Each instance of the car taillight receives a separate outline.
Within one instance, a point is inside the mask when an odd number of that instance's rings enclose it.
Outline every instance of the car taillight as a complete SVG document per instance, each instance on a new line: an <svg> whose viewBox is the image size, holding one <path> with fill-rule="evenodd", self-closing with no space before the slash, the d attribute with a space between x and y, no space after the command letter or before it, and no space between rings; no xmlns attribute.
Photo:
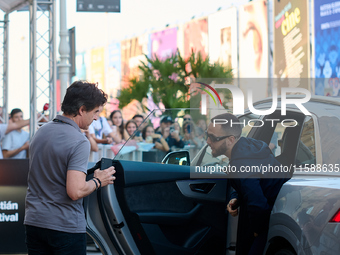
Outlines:
<svg viewBox="0 0 340 255"><path fill-rule="evenodd" d="M336 213L331 219L329 222L338 223L340 223L340 208Z"/></svg>

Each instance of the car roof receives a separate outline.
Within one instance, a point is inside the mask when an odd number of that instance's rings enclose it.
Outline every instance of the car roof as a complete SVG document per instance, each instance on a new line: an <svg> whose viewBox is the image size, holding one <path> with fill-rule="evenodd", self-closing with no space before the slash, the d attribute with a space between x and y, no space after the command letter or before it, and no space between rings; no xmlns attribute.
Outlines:
<svg viewBox="0 0 340 255"><path fill-rule="evenodd" d="M306 101L306 104L315 102L318 103L323 103L336 105L340 106L340 97L336 97L320 96L313 95L307 103ZM254 102L254 106L261 104L270 102L271 103L273 99L272 97L270 97ZM286 98L289 99L298 99L305 98L305 96L303 95L287 95ZM278 96L278 101L281 101L281 96Z"/></svg>

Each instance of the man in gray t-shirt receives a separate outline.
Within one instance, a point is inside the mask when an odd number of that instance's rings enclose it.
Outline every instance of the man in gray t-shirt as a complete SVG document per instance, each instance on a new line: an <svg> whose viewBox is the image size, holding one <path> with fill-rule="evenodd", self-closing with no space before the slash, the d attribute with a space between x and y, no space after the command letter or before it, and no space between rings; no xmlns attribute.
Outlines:
<svg viewBox="0 0 340 255"><path fill-rule="evenodd" d="M80 129L87 129L92 122L99 118L100 108L106 103L107 95L94 84L77 80L67 90L62 105L63 115L59 115L52 121L44 125L37 131L30 144L28 187L26 198L25 217L24 223L26 227L26 241L29 254L73 254L86 255L86 224L84 210L82 206L83 198L99 188L113 183L115 178L113 175L115 171L113 166L101 171L95 170L93 179L86 181L86 173L90 147L89 142Z"/></svg>

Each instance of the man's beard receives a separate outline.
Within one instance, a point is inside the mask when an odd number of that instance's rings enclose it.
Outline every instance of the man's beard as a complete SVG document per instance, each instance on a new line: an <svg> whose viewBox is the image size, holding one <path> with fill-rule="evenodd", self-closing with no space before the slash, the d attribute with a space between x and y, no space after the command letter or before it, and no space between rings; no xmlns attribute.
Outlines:
<svg viewBox="0 0 340 255"><path fill-rule="evenodd" d="M225 154L227 151L227 146L225 142L223 142L221 146L219 148L218 147L216 151L212 151L212 155L213 157L217 157L221 155L225 155Z"/></svg>

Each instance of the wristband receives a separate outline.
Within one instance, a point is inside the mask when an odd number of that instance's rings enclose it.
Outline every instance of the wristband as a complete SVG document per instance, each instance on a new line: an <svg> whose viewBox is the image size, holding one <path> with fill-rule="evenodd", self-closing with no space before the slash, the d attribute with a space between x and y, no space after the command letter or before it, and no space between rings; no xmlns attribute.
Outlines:
<svg viewBox="0 0 340 255"><path fill-rule="evenodd" d="M94 181L94 182L96 186L96 191L98 189L98 185L96 181L94 179L90 179L93 181Z"/></svg>
<svg viewBox="0 0 340 255"><path fill-rule="evenodd" d="M98 180L99 184L99 188L101 188L102 184L99 178L95 177L92 178Z"/></svg>

